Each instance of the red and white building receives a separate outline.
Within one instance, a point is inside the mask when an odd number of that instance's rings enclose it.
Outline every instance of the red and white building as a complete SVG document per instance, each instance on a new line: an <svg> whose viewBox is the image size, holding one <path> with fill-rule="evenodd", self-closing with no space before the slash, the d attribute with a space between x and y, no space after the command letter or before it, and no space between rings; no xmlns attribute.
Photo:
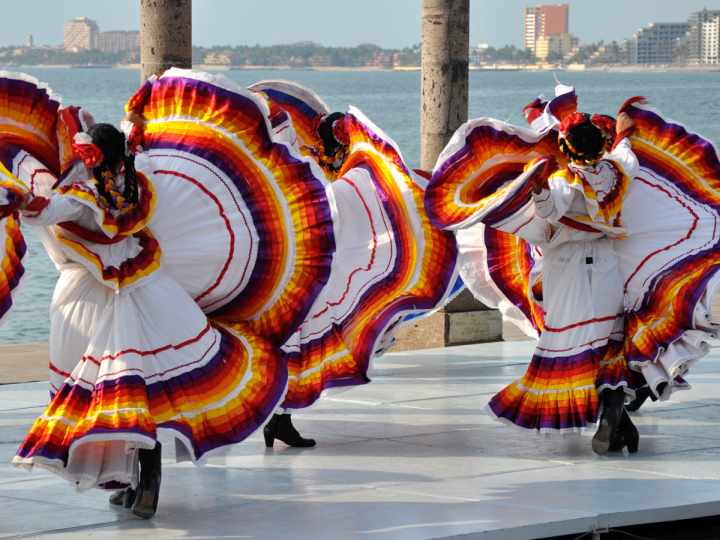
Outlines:
<svg viewBox="0 0 720 540"><path fill-rule="evenodd" d="M561 36L569 33L569 4L546 4L544 5L529 6L525 8L524 21L524 47L535 53L537 41L542 38L550 38L554 36Z"/></svg>

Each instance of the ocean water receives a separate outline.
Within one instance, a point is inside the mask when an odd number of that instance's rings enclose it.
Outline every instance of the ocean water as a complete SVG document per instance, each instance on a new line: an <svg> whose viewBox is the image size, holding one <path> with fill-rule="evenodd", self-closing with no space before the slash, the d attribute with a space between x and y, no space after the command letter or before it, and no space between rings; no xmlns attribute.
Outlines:
<svg viewBox="0 0 720 540"><path fill-rule="evenodd" d="M613 114L628 96L643 95L666 116L682 123L713 141L720 141L720 72L580 72L556 74L562 82L576 86L582 111ZM343 110L349 103L359 108L398 143L407 161L412 165L419 165L419 104L420 72L338 72L249 70L226 72L227 76L246 86L263 79L282 79L293 80L312 88L335 110ZM25 71L46 83L63 98L63 103L82 105L100 121L117 123L123 115L123 105L139 84L138 71L123 69L29 69ZM538 95L552 96L555 80L550 72L470 72L470 118L486 116L524 125L521 108ZM48 307L57 274L30 228L24 231L30 248L25 263L28 273L11 314L0 331L0 343L37 341L46 339L48 331Z"/></svg>

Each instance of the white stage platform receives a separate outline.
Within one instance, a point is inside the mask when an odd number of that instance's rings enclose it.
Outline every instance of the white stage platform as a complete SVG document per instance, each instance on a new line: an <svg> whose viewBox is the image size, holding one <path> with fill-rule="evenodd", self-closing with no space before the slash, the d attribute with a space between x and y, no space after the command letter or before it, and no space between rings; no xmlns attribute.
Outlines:
<svg viewBox="0 0 720 540"><path fill-rule="evenodd" d="M108 506L106 494L95 490L78 494L67 483L47 473L18 471L8 464L28 426L46 400L45 384L0 385L0 538L33 537L123 539L302 539L325 540L524 539L576 533L634 524L685 519L720 514L720 349L698 365L690 380L695 388L664 404L649 403L635 418L641 433L640 454L599 458L590 451L590 435L562 438L541 437L497 424L482 410L490 395L523 372L533 345L528 342L511 342L388 355L378 362L374 383L330 396L295 419L305 435L318 437L318 448L298 451L276 443L276 450L266 451L258 435L201 468L165 460L160 507L155 520L144 521Z"/></svg>

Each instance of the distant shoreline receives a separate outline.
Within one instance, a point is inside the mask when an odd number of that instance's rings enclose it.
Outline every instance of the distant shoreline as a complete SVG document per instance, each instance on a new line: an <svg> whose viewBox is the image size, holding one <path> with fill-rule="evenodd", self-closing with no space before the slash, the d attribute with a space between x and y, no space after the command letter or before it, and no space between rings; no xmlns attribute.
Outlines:
<svg viewBox="0 0 720 540"><path fill-rule="evenodd" d="M493 65L471 65L469 69L473 72L540 72L555 71L588 72L626 73L645 72L655 73L676 72L720 72L720 66L712 65L704 66L700 65L688 66L664 65L649 66L635 65L602 65L598 66L574 65L528 65L497 64ZM344 66L307 66L302 67L287 65L238 65L194 64L193 69L209 71L302 71L329 72L416 72L421 70L420 66L383 67L369 66L348 67ZM0 64L0 69L16 70L37 68L44 69L115 69L140 70L140 64L90 65L64 64L50 64L4 65Z"/></svg>

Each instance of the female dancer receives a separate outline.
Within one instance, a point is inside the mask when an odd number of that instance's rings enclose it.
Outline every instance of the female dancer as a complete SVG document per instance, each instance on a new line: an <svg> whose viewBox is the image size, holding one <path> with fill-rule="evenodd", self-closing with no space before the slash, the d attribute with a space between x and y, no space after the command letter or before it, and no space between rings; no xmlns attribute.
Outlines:
<svg viewBox="0 0 720 540"><path fill-rule="evenodd" d="M434 224L457 232L463 278L472 292L487 304L496 306L530 333L540 333L540 341L526 374L492 398L489 407L494 416L517 426L540 431L580 430L598 418L598 400L604 405L600 424L592 443L596 453L637 448L637 433L623 409L624 397L646 381L656 395L665 398L673 391L687 386L681 377L708 349L707 339L717 334L717 327L709 322L708 309L719 283L717 209L720 165L711 143L664 119L638 98L628 100L620 110L617 129L609 117L577 114L575 90L564 86L550 103L537 102L527 109L532 131L489 119L474 120L460 128L439 159L426 195L426 207Z"/></svg>
<svg viewBox="0 0 720 540"><path fill-rule="evenodd" d="M44 230L47 249L62 272L52 305L51 365L60 378L48 409L35 422L13 461L18 467L44 466L83 488L135 488L120 495L137 515L148 518L156 512L160 482L160 448L156 434L163 429L176 439L176 457L198 461L216 449L242 441L266 420L286 391L287 371L274 342L293 332L326 281L334 247L329 210L322 181L313 176L309 163L273 137L262 102L246 91L187 76L171 78L149 91L159 94L148 115L161 130L159 142L150 126L144 136L149 148L165 143L159 155L127 155L124 135L110 125L85 126L74 108L60 110L57 100L35 82L6 76L3 81L4 100L0 118L15 132L3 141L3 165L24 184L24 192L39 193L42 176L58 185L45 196L25 194L22 218ZM252 322L245 325L208 318L202 311L209 306L243 309ZM161 115L169 109L161 101L163 95L174 101L173 113ZM208 120L206 112L216 106L219 112ZM303 178L300 186L289 182ZM252 291L252 301L242 299Z"/></svg>
<svg viewBox="0 0 720 540"><path fill-rule="evenodd" d="M82 241L93 239L92 244L112 247L97 254L99 260L113 260L102 269L108 277L115 267L121 271L115 281L117 294L83 266L84 258L68 256L68 263L77 265L72 287L85 288L84 300L93 307L82 310L83 325L92 325L87 340L78 339L78 333L73 331L70 343L62 343L71 333L56 328L53 335L61 351L81 349L86 356L90 347L105 347L119 338L114 335L112 326L132 327L130 320L116 320L116 313L130 314L127 303L142 303L146 294L159 285L156 294L169 291L173 285L156 282L161 275L150 277L157 271L149 267L144 270L147 278L136 279L135 272L125 270L139 257L152 261L157 245L147 241L152 238L145 229L154 201L151 186L134 169L134 159L126 154L125 139L122 133L109 124L95 124L84 134L77 134L74 141L76 155L82 157L92 181L66 184L52 197L31 196L30 192L21 212L24 222L41 227L62 226L69 234L55 235L60 251L67 245L68 253L85 249L91 244ZM126 470L110 456L115 453L137 452L139 465L138 498L127 502L140 517L151 517L155 511L159 494L161 470L161 447L159 442L143 442L135 447L128 442L118 444L107 441L102 449L94 448L70 474L77 477L79 486L85 481L131 483ZM73 302L68 306L66 299L58 299L53 305L53 321L56 326L67 327L68 309L77 308ZM91 369L76 372L75 378L88 384L99 379L110 380L114 375ZM39 444L36 439L26 441L19 454L32 454L32 446ZM60 284L58 296L67 292L67 284ZM130 343L140 345L145 337L134 337ZM100 360L93 358L95 367L100 366ZM124 284L138 282L132 289ZM35 463L48 457L35 457ZM139 254L133 257L131 252L139 250ZM26 463L22 457L15 463Z"/></svg>
<svg viewBox="0 0 720 540"><path fill-rule="evenodd" d="M57 289L53 318L54 344L62 350L84 349L76 364L56 393L46 413L38 419L20 449L14 463L25 466L42 465L67 477L81 487L127 485L136 486L137 496L124 500L139 517L152 517L157 507L160 483L160 445L155 435L158 424L177 424L178 433L195 452L205 437L219 438L210 445L233 443L233 433L216 424L208 412L201 413L205 399L190 399L182 405L177 398L191 396L193 380L211 375L215 361L234 363L236 371L241 363L233 336L219 328L211 328L204 314L190 296L160 268L160 247L147 226L156 203L152 185L144 175L135 171L132 158L126 156L124 135L111 125L100 124L90 127L85 138L76 135L76 151L88 167L89 181L67 183L48 198L32 196L20 214L31 225L55 228L54 241L58 250L74 268ZM85 323L85 340L80 339L78 330L65 332L77 322ZM223 366L223 371L232 372L234 367ZM196 436L199 421L205 424ZM69 292L67 280L74 280ZM67 295L76 297L68 303Z"/></svg>
<svg viewBox="0 0 720 540"><path fill-rule="evenodd" d="M553 158L545 159L529 178L536 215L546 222L546 241L538 244L543 254L542 304L544 311L544 328L537 349L545 353L556 352L559 346L576 340L586 346L591 365L602 366L608 354L617 351L622 328L623 288L618 258L614 250L614 241L621 241L625 233L621 225L621 208L629 183L637 171L638 165L627 138L621 137L613 151L605 155L607 143L601 127L588 115L574 112L559 127L559 147L570 161L561 169ZM630 452L636 452L638 447L638 433L624 409L626 378L610 382L603 381L600 367L595 385L602 404L600 424L592 444L595 453L604 454L610 449L619 450L627 446ZM624 114L618 119L617 134L629 133L633 122ZM501 395L493 399L490 405L506 406ZM607 204L612 196L615 209L611 210Z"/></svg>
<svg viewBox="0 0 720 540"><path fill-rule="evenodd" d="M282 406L285 412L310 407L325 391L368 383L372 360L392 346L394 333L413 318L441 308L458 290L456 243L453 234L433 229L422 205L427 181L409 169L396 143L356 108L351 107L344 113L332 112L322 99L309 89L289 81L264 81L249 87L267 100L275 133L314 161L328 180L327 192L335 211L335 233L337 248L329 281L296 333L282 346L289 370L288 392ZM269 424L265 440L271 445L275 425Z"/></svg>

